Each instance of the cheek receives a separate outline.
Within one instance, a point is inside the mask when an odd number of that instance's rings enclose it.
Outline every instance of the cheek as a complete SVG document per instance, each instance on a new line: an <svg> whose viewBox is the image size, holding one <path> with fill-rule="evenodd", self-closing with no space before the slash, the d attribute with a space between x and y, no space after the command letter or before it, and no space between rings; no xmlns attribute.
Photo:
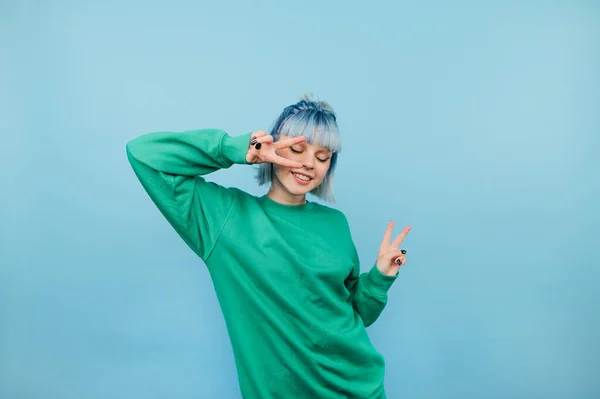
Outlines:
<svg viewBox="0 0 600 399"><path fill-rule="evenodd" d="M317 176L320 182L321 181L326 177L329 168L329 164L325 165L323 165L318 168L318 172Z"/></svg>
<svg viewBox="0 0 600 399"><path fill-rule="evenodd" d="M274 171L274 172L280 179L285 177L290 174L291 169L287 167L277 165L273 165Z"/></svg>

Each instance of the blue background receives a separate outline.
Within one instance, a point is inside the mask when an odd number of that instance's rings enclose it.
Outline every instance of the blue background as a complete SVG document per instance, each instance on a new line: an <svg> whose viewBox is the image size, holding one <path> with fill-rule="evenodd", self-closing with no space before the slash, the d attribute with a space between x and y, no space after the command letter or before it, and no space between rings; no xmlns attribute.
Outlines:
<svg viewBox="0 0 600 399"><path fill-rule="evenodd" d="M266 1L154 2L0 1L0 182L0 399L240 398L235 367L227 333L206 268L155 209L126 162L125 143L143 132L218 127L234 135L269 127L282 109L306 90L333 104L345 139L335 183L338 208L347 213L364 271L372 266L388 219L396 222L395 234L408 223L414 227L405 242L409 260L390 292L388 307L368 332L387 363L386 386L389 398L596 398L600 396L600 274L597 256L600 220L600 4L594 1L462 2L341 2L308 0L299 2ZM267 191L254 185L252 167L234 166L209 178L259 195Z"/></svg>

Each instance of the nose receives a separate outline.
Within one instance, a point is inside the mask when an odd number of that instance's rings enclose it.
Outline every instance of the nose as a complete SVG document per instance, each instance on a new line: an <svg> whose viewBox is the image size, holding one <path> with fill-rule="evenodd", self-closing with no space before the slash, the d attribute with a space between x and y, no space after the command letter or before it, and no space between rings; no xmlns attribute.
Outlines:
<svg viewBox="0 0 600 399"><path fill-rule="evenodd" d="M313 158L309 155L308 155L303 158L302 163L306 169L310 169L309 170L314 168Z"/></svg>

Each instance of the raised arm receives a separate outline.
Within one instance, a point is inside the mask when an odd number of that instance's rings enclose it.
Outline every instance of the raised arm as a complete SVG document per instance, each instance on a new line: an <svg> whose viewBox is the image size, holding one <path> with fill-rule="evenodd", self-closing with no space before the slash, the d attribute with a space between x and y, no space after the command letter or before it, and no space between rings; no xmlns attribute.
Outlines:
<svg viewBox="0 0 600 399"><path fill-rule="evenodd" d="M235 191L205 180L202 176L218 170L228 168L234 164L247 164L246 157L248 152L251 132L234 138L219 129L206 129L180 132L164 132L148 133L128 142L126 148L128 159L137 177L152 200L171 225L194 252L204 260L209 257L218 239L220 231L235 203Z"/></svg>

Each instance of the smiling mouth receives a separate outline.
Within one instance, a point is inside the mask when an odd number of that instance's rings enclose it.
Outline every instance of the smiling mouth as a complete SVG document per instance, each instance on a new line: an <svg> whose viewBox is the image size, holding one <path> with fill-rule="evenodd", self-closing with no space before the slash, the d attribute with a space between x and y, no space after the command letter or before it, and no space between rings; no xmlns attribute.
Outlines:
<svg viewBox="0 0 600 399"><path fill-rule="evenodd" d="M312 179L306 176L297 173L293 173L292 171L292 175L293 175L296 182L300 184L309 184Z"/></svg>

